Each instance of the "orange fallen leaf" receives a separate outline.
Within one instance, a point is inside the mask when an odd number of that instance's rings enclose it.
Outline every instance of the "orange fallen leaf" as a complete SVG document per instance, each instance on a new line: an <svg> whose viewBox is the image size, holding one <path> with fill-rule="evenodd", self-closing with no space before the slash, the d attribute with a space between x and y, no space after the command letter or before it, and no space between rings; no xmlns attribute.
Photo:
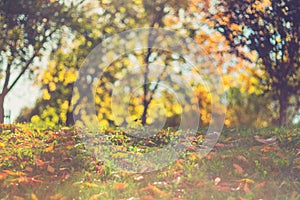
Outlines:
<svg viewBox="0 0 300 200"><path fill-rule="evenodd" d="M26 173L18 171L15 172L10 170L4 170L2 171L10 175L15 176L25 176L26 174Z"/></svg>
<svg viewBox="0 0 300 200"><path fill-rule="evenodd" d="M59 200L63 199L63 195L59 193L56 194L52 196L50 196L50 200Z"/></svg>
<svg viewBox="0 0 300 200"><path fill-rule="evenodd" d="M264 181L260 183L259 183L254 187L256 188L260 188L264 187L264 186L266 182Z"/></svg>
<svg viewBox="0 0 300 200"><path fill-rule="evenodd" d="M276 146L264 146L263 149L262 147L260 151L263 152L275 151L279 150L279 149L278 145L274 145Z"/></svg>
<svg viewBox="0 0 300 200"><path fill-rule="evenodd" d="M115 183L113 187L114 190L122 191L125 190L128 185L129 184L123 183Z"/></svg>
<svg viewBox="0 0 300 200"><path fill-rule="evenodd" d="M190 145L192 146L188 146L187 149L189 151L197 152L195 151L197 151L197 147Z"/></svg>
<svg viewBox="0 0 300 200"><path fill-rule="evenodd" d="M225 147L225 144L220 143L216 143L215 146L216 147L220 147L221 148Z"/></svg>
<svg viewBox="0 0 300 200"><path fill-rule="evenodd" d="M197 183L196 187L201 188L199 187L204 187L205 185L205 183L204 182L200 182L198 183Z"/></svg>
<svg viewBox="0 0 300 200"><path fill-rule="evenodd" d="M23 197L17 196L13 196L13 200L25 200Z"/></svg>
<svg viewBox="0 0 300 200"><path fill-rule="evenodd" d="M92 195L89 199L90 200L97 200L101 198L99 197L104 197L108 198L108 193L107 192L103 192L101 193Z"/></svg>
<svg viewBox="0 0 300 200"><path fill-rule="evenodd" d="M153 193L155 195L161 196L162 197L166 197L170 195L172 193L166 193L162 191L158 188L157 187L150 184L147 184L149 185L145 188L141 189L141 191L149 191Z"/></svg>
<svg viewBox="0 0 300 200"><path fill-rule="evenodd" d="M53 152L54 146L54 144L52 143L44 150L47 152Z"/></svg>
<svg viewBox="0 0 300 200"><path fill-rule="evenodd" d="M35 159L35 162L36 166L41 167L43 167L47 164L45 162L39 159Z"/></svg>
<svg viewBox="0 0 300 200"><path fill-rule="evenodd" d="M48 165L47 167L47 171L51 173L55 173L55 170L52 166Z"/></svg>
<svg viewBox="0 0 300 200"><path fill-rule="evenodd" d="M155 198L153 196L149 195L144 195L146 196L142 196L141 199L142 200L155 200Z"/></svg>
<svg viewBox="0 0 300 200"><path fill-rule="evenodd" d="M233 166L237 171L239 174L243 173L243 168L239 165L234 163Z"/></svg>
<svg viewBox="0 0 300 200"><path fill-rule="evenodd" d="M243 188L246 193L250 193L251 192L248 186L248 185L247 181L244 186L244 188Z"/></svg>
<svg viewBox="0 0 300 200"><path fill-rule="evenodd" d="M38 200L37 196L33 193L31 193L31 199L34 200Z"/></svg>
<svg viewBox="0 0 300 200"><path fill-rule="evenodd" d="M237 159L240 161L244 162L248 162L246 158L244 156L240 155L236 157L238 158Z"/></svg>
<svg viewBox="0 0 300 200"><path fill-rule="evenodd" d="M239 180L239 182L252 183L253 184L256 182L254 180L246 178Z"/></svg>
<svg viewBox="0 0 300 200"><path fill-rule="evenodd" d="M215 156L216 153L212 152L210 152L206 157L207 160L209 160L214 156Z"/></svg>
<svg viewBox="0 0 300 200"><path fill-rule="evenodd" d="M213 186L215 190L216 188L216 190L228 193L231 192L231 188L229 186L225 185L215 185Z"/></svg>
<svg viewBox="0 0 300 200"><path fill-rule="evenodd" d="M5 178L9 175L6 173L0 173L0 180L6 179Z"/></svg>
<svg viewBox="0 0 300 200"><path fill-rule="evenodd" d="M25 169L25 171L29 172L33 172L33 168L28 166L26 166Z"/></svg>

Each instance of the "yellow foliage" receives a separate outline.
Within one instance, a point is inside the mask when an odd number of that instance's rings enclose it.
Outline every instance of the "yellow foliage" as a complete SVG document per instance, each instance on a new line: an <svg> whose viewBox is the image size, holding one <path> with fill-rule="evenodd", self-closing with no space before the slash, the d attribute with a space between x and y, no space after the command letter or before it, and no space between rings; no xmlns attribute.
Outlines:
<svg viewBox="0 0 300 200"><path fill-rule="evenodd" d="M49 91L45 89L43 91L43 99L46 100L50 100L51 99L51 95L47 92Z"/></svg>
<svg viewBox="0 0 300 200"><path fill-rule="evenodd" d="M52 93L53 90L54 92L56 88L56 84L54 82L50 82L49 85L49 89Z"/></svg>

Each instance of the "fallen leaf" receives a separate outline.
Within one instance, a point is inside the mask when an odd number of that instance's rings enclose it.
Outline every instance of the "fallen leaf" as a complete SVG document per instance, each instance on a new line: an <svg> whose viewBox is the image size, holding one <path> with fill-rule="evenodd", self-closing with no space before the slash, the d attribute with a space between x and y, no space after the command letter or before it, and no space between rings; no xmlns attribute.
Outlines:
<svg viewBox="0 0 300 200"><path fill-rule="evenodd" d="M214 156L217 154L214 152L210 152L206 157L207 160L209 160Z"/></svg>
<svg viewBox="0 0 300 200"><path fill-rule="evenodd" d="M63 197L63 195L59 193L56 194L52 196L50 196L50 200L61 200Z"/></svg>
<svg viewBox="0 0 300 200"><path fill-rule="evenodd" d="M221 179L222 178L216 177L214 180L214 185L218 185L220 183Z"/></svg>
<svg viewBox="0 0 300 200"><path fill-rule="evenodd" d="M48 165L47 167L47 171L53 174L54 172L55 174L55 170L52 166Z"/></svg>
<svg viewBox="0 0 300 200"><path fill-rule="evenodd" d="M251 192L248 186L248 185L247 181L244 185L244 188L243 188L246 193L250 193Z"/></svg>
<svg viewBox="0 0 300 200"><path fill-rule="evenodd" d="M53 152L54 146L54 144L52 143L44 150L47 152Z"/></svg>
<svg viewBox="0 0 300 200"><path fill-rule="evenodd" d="M7 173L0 173L0 181L6 178L8 175Z"/></svg>
<svg viewBox="0 0 300 200"><path fill-rule="evenodd" d="M33 168L28 166L26 166L25 169L25 171L30 172L30 173L33 172Z"/></svg>
<svg viewBox="0 0 300 200"><path fill-rule="evenodd" d="M155 195L157 195L161 197L166 197L170 195L172 193L166 193L162 191L158 188L157 187L150 184L149 183L147 187L142 189L141 191L149 191L153 193Z"/></svg>
<svg viewBox="0 0 300 200"><path fill-rule="evenodd" d="M239 174L242 174L243 172L243 168L237 164L234 163L233 166Z"/></svg>
<svg viewBox="0 0 300 200"><path fill-rule="evenodd" d="M265 138L267 139L260 137L262 136L255 135L254 137L256 141L264 144L271 144L276 143L276 137L274 136L270 138Z"/></svg>
<svg viewBox="0 0 300 200"><path fill-rule="evenodd" d="M84 185L90 188L95 188L99 186L100 185L98 185L94 183L92 183L86 182Z"/></svg>
<svg viewBox="0 0 300 200"><path fill-rule="evenodd" d="M188 146L187 149L189 151L197 152L195 151L197 151L197 147L190 145L192 146Z"/></svg>
<svg viewBox="0 0 300 200"><path fill-rule="evenodd" d="M205 183L204 182L201 182L197 183L196 187L198 188L206 186L205 185Z"/></svg>
<svg viewBox="0 0 300 200"><path fill-rule="evenodd" d="M115 183L113 187L114 190L122 191L125 190L128 185L129 184L123 183Z"/></svg>
<svg viewBox="0 0 300 200"><path fill-rule="evenodd" d="M39 159L35 159L35 162L36 166L41 167L43 167L47 164L45 162Z"/></svg>
<svg viewBox="0 0 300 200"><path fill-rule="evenodd" d="M236 157L238 158L237 159L240 161L244 162L248 162L246 158L244 156L240 155Z"/></svg>
<svg viewBox="0 0 300 200"><path fill-rule="evenodd" d="M215 146L216 147L220 147L221 148L225 147L225 144L220 143L216 143Z"/></svg>
<svg viewBox="0 0 300 200"><path fill-rule="evenodd" d="M253 184L256 182L254 180L246 178L239 180L239 182L252 183Z"/></svg>
<svg viewBox="0 0 300 200"><path fill-rule="evenodd" d="M264 180L263 182L256 184L255 188L260 188L264 187L266 182Z"/></svg>
<svg viewBox="0 0 300 200"><path fill-rule="evenodd" d="M149 195L144 195L146 196L142 196L141 199L142 200L155 200L155 198L153 196Z"/></svg>
<svg viewBox="0 0 300 200"><path fill-rule="evenodd" d="M34 200L38 200L37 196L33 193L31 193L31 199Z"/></svg>
<svg viewBox="0 0 300 200"><path fill-rule="evenodd" d="M260 151L263 152L275 151L279 150L279 149L278 145L274 145L276 146L266 146L262 147Z"/></svg>
<svg viewBox="0 0 300 200"><path fill-rule="evenodd" d="M214 189L216 189L216 190L228 193L231 192L231 188L227 185L214 185Z"/></svg>
<svg viewBox="0 0 300 200"><path fill-rule="evenodd" d="M15 176L26 176L26 173L18 171L15 172L10 170L4 170L2 171L10 175Z"/></svg>
<svg viewBox="0 0 300 200"><path fill-rule="evenodd" d="M228 142L233 139L232 138L232 137L229 137L225 139L224 142Z"/></svg>
<svg viewBox="0 0 300 200"><path fill-rule="evenodd" d="M139 181L145 178L143 176L139 176L135 178L134 179L134 180Z"/></svg>
<svg viewBox="0 0 300 200"><path fill-rule="evenodd" d="M13 200L25 200L23 197L17 196L13 196Z"/></svg>

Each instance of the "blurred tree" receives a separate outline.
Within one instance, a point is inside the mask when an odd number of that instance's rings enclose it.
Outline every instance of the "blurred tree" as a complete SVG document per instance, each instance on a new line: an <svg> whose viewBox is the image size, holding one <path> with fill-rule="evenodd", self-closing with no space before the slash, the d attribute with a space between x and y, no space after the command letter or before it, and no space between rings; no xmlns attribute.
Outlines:
<svg viewBox="0 0 300 200"><path fill-rule="evenodd" d="M261 94L242 92L241 88L235 87L231 87L228 92L228 100L229 102L227 110L227 117L230 122L226 126L233 127L252 127L261 128L274 125L277 116L273 109L272 100L269 96Z"/></svg>
<svg viewBox="0 0 300 200"><path fill-rule="evenodd" d="M74 22L79 13L77 8L82 2L72 3L68 5L63 1L28 0L2 0L0 4L0 77L1 88L0 89L0 123L4 123L4 102L6 95L10 92L20 79L23 76L27 73L33 75L35 69L33 66L34 61L38 58L42 57L42 50L55 48L55 44L58 40L61 28L69 25Z"/></svg>
<svg viewBox="0 0 300 200"><path fill-rule="evenodd" d="M192 37L206 53L205 56L210 56L215 59L217 67L212 67L210 63L204 67L211 79L222 71L225 90L239 85L242 95L232 95L232 102L242 100L233 98L248 98L247 94L260 93L253 83L256 79L250 78L245 73L253 69L253 64L237 57L232 53L228 52L229 47L223 35L209 27L209 21L197 11L193 11L185 2L178 4L174 1L154 2L135 1L131 3L124 1L98 1L101 4L93 3L82 7L88 16L79 19L80 23L74 29L78 30L72 43L61 40L58 49L51 54L48 67L38 80L42 87L43 97L37 101L34 109L30 112L26 108L17 121L30 121L54 126L58 124L73 125L73 109L75 114L79 113L80 107L75 103L72 108L71 102L73 87L79 67L90 52L95 46L111 35L128 29L146 27L164 27L175 31L180 35ZM160 120L159 115L167 116L166 126L178 126L183 109L192 109L190 102L185 102L183 108L178 102L173 93L155 86L164 81L172 83L171 87L175 93L180 91L179 85L168 74L189 80L197 98L190 101L199 103L201 117L200 126L206 126L210 123L212 115L211 110L212 101L218 98L210 96L212 92L199 80L192 80L192 75L200 72L188 70L187 61L179 55L155 49L147 49L136 52L128 52L110 65L103 74L101 80L91 80L97 84L94 97L98 120L102 126L117 125L140 119L142 124L149 124ZM112 86L117 88L117 84L127 90L129 94L133 94L129 103L130 117L125 119L121 117L114 119L111 108ZM132 74L137 66L140 71L139 76L143 86L138 89L134 87L136 79L128 79L124 81L119 81L126 75ZM239 124L238 119L232 115L225 121L227 126ZM251 112L251 119L255 118L255 112ZM118 43L112 43L111 46L119 46ZM126 38L121 38L119 42L126 41ZM224 109L219 109L220 114L224 113ZM118 112L128 113L117 108ZM152 84L146 84L148 79ZM245 107L243 114L248 111ZM201 59L202 55L196 55ZM254 124L246 122L242 124ZM252 56L249 52L248 56Z"/></svg>
<svg viewBox="0 0 300 200"><path fill-rule="evenodd" d="M261 84L265 85L264 91L268 94L272 94L275 100L279 101L279 112L278 125L285 125L288 119L287 112L292 97L296 98L299 103L300 89L300 59L299 36L300 32L299 19L299 9L300 5L298 0L266 0L262 1L256 0L242 0L240 1L230 0L228 1L218 1L216 7L210 6L207 10L211 13L209 17L213 22L213 26L221 33L225 36L229 43L232 52L245 59L249 59L245 53L245 47L251 51L255 51L258 55L258 61L261 65L263 70L265 70L267 78L261 80Z"/></svg>

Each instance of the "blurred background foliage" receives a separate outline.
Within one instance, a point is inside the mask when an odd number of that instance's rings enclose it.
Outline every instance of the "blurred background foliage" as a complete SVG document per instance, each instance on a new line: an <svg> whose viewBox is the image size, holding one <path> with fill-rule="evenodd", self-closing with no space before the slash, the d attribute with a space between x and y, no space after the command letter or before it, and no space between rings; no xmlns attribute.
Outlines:
<svg viewBox="0 0 300 200"><path fill-rule="evenodd" d="M269 126L291 124L299 119L299 42L295 50L298 59L289 65L293 79L291 84L294 89L289 94L285 101L286 119L282 122L280 102L281 87L276 87L271 84L273 79L266 62L264 62L264 56L268 56L268 52L264 55L258 51L257 47L249 46L241 30L249 29L247 34L251 37L251 25L245 26L242 17L240 23L231 21L232 15L236 14L237 8L244 9L249 5L253 10L252 22L257 24L261 23L261 15L255 15L255 10L262 12L272 12L272 9L261 10L261 5L253 2L242 5L242 1L236 2L213 4L206 0L190 1L161 0L157 1L137 0L131 1L103 0L97 1L86 1L81 4L80 10L81 14L76 16L66 30L59 37L56 47L52 49L46 68L36 76L36 84L41 87L42 95L36 102L35 106L31 108L24 108L16 122L31 122L41 126L74 125L73 115L72 111L76 112L72 99L73 86L78 74L78 70L92 49L106 38L114 34L130 29L147 27L166 28L186 37L190 37L200 45L207 53L215 59L217 67L209 69L209 74L221 73L227 97L227 108L225 126L264 127ZM143 121L143 112L145 108L145 95L142 90L130 99L130 119L117 119L112 115L111 104L112 90L118 79L128 73L135 65L134 60L138 61L139 66L155 65L157 60L159 65L166 66L165 71L162 72L161 77L167 79L172 66L175 61L177 66L185 66L188 62L180 57L175 57L170 53L151 49L150 51L131 52L112 63L104 73L101 80L97 82L95 97L95 105L97 112L97 116L101 126L114 126L135 121L139 119ZM190 109L188 101L183 108L176 102L176 98L167 90L160 91L160 95L149 86L147 89L149 94L153 93L154 99L148 102L149 106L144 123L151 124L160 119L156 114L160 112L166 116L166 126L176 127L180 122L181 109ZM198 82L189 82L197 98L192 100L199 102L200 126L208 127L212 115L211 111L212 95L205 85ZM273 2L289 5L289 0L276 0ZM176 72L180 76L185 76L184 68ZM294 19L290 19L290 28L298 25L293 23ZM295 15L286 10L286 15L290 17ZM271 50L278 53L283 50L278 48ZM267 20L263 23L272 24L271 19ZM220 31L220 26L229 28ZM298 43L298 35L293 36ZM271 60L272 67L277 64ZM270 35L276 34L276 28ZM280 34L289 34L288 30ZM289 40L282 37L283 42ZM239 38L241 46L236 42ZM276 63L282 67L287 65ZM273 46L280 45L279 41ZM272 6L266 3L265 7ZM136 88L130 88L131 92ZM130 81L125 84L130 85ZM224 112L221 108L220 113ZM227 34L226 30L230 30Z"/></svg>

